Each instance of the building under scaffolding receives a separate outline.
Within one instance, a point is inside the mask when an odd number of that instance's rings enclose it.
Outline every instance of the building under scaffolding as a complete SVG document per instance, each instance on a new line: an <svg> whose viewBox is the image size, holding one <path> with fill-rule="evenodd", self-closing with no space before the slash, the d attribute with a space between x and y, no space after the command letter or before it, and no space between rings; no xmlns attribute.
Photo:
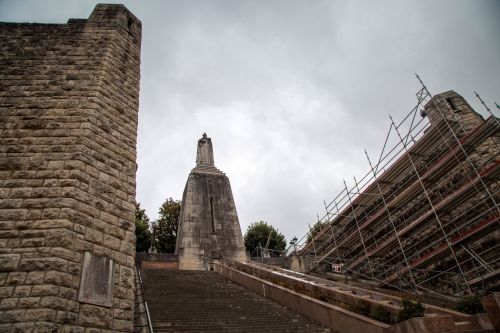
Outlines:
<svg viewBox="0 0 500 333"><path fill-rule="evenodd" d="M500 211L498 206L500 195L500 132L499 119L491 114L485 121L460 95L452 91L432 96L422 82L422 88L417 94L418 103L400 123L395 123L393 119L382 151L376 161L366 154L371 170L361 179L354 178L354 186L348 187L344 180L344 190L329 204L325 202L325 215L319 219L317 226L295 244L295 250L305 261L310 271L337 271L375 281L382 285L413 291L428 291L451 295L461 295L488 290L498 289L500 268Z"/></svg>

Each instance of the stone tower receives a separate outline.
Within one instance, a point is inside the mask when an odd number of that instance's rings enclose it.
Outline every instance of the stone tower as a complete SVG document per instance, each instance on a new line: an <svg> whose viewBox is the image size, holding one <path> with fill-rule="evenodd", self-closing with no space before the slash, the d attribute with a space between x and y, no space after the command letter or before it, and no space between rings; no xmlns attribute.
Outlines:
<svg viewBox="0 0 500 333"><path fill-rule="evenodd" d="M0 23L0 177L0 332L131 332L133 327L135 234L134 229L137 119L138 109L140 66L141 22L122 5L97 5L88 19L71 19L65 24L34 24Z"/></svg>
<svg viewBox="0 0 500 333"><path fill-rule="evenodd" d="M190 173L184 190L177 237L176 252L179 256L179 269L198 270L209 269L210 263L222 259L232 259L242 261L246 259L244 244L233 197L228 177L214 166L214 159L212 141L204 134L198 142L196 162L196 166Z"/></svg>

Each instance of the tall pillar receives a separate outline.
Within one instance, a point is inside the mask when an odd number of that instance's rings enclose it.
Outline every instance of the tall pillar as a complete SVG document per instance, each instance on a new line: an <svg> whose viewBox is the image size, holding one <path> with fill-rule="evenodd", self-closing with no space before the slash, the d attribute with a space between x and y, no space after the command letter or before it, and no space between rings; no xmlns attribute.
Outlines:
<svg viewBox="0 0 500 333"><path fill-rule="evenodd" d="M0 332L131 332L133 327L135 234L134 229L137 120L140 71L141 22L122 5L97 5L88 19L71 19L65 24L32 24L0 23L0 175Z"/></svg>

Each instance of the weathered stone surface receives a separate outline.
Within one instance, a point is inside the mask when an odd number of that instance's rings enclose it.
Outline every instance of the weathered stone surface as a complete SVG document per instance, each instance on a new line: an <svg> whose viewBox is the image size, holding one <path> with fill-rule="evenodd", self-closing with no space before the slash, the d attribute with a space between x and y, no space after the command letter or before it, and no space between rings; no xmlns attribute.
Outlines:
<svg viewBox="0 0 500 333"><path fill-rule="evenodd" d="M102 307L85 304L82 305L79 319L79 324L83 326L104 327L102 328L110 327L112 322L112 315L111 310Z"/></svg>
<svg viewBox="0 0 500 333"><path fill-rule="evenodd" d="M500 293L496 292L489 295L485 296L480 300L493 326L496 331L500 331Z"/></svg>
<svg viewBox="0 0 500 333"><path fill-rule="evenodd" d="M18 254L0 254L0 272L3 272L14 271L17 269L21 256Z"/></svg>
<svg viewBox="0 0 500 333"><path fill-rule="evenodd" d="M135 288L128 273L134 268L135 239L124 233L134 233L136 145L140 66L141 22L122 5L97 5L87 20L70 20L65 24L32 24L0 23L0 86L8 88L0 90L0 322L0 331L19 332L113 332L115 325L121 331L131 331L134 319L124 315L123 303L128 305ZM126 292L109 297L109 308L89 307L90 299L77 302L86 251L94 255L105 256L107 261L114 261L120 276L110 280L110 288L124 288Z"/></svg>
<svg viewBox="0 0 500 333"><path fill-rule="evenodd" d="M177 238L176 252L179 256L179 268L193 270L209 269L210 263L225 258L236 260L245 260L246 256L240 227L233 197L228 177L214 166L213 150L211 140L205 133L198 143L197 156L197 165L189 175L184 191Z"/></svg>

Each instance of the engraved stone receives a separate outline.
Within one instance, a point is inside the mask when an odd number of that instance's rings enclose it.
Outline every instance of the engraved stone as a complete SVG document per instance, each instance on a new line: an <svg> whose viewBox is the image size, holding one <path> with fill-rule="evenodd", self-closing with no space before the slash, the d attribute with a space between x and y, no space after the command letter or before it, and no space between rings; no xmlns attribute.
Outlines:
<svg viewBox="0 0 500 333"><path fill-rule="evenodd" d="M94 255L89 252L85 252L83 266L83 270L80 287L79 297L79 301L87 303L109 307L111 307L114 269L114 263L112 259L106 257L102 257Z"/></svg>

